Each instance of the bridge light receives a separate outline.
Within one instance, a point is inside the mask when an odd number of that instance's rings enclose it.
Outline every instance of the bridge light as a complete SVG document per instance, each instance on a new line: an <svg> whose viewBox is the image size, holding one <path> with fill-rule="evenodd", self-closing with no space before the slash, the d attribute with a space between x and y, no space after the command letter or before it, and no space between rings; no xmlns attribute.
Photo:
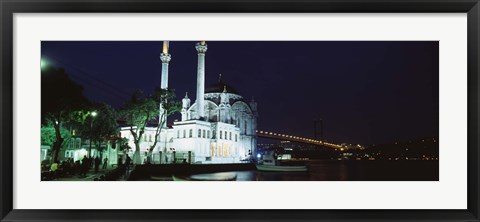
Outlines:
<svg viewBox="0 0 480 222"><path fill-rule="evenodd" d="M260 131L260 133L263 133L263 131Z"/></svg>

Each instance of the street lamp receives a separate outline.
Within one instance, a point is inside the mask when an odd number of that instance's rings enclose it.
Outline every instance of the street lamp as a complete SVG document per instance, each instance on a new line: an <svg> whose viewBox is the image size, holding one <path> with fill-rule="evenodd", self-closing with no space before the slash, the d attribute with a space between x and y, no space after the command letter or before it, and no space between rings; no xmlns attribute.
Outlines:
<svg viewBox="0 0 480 222"><path fill-rule="evenodd" d="M91 112L90 133L90 139L89 150L88 157L91 158L92 143L92 139L93 125L94 118L97 116L97 112L93 111L94 112Z"/></svg>
<svg viewBox="0 0 480 222"><path fill-rule="evenodd" d="M41 59L40 63L41 67L42 70L46 68L46 66L47 68L49 64L47 60L45 59Z"/></svg>

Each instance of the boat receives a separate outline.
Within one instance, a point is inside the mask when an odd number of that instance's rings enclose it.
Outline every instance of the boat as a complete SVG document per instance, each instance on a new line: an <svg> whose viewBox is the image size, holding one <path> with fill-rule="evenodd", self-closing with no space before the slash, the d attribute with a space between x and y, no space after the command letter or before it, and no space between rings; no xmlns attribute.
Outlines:
<svg viewBox="0 0 480 222"><path fill-rule="evenodd" d="M257 164L256 167L257 170L262 171L267 171L286 172L304 172L308 171L308 168L305 166L285 166L273 165Z"/></svg>
<svg viewBox="0 0 480 222"><path fill-rule="evenodd" d="M259 160L259 164L256 164L256 169L260 171L265 171L286 172L304 172L308 171L308 169L304 162L293 161L289 161L281 155L276 155L273 151L271 152L267 152L264 156L263 155L261 160Z"/></svg>
<svg viewBox="0 0 480 222"><path fill-rule="evenodd" d="M150 181L172 181L172 178L171 177L167 177L163 176L164 177L158 176L150 176Z"/></svg>
<svg viewBox="0 0 480 222"><path fill-rule="evenodd" d="M237 174L232 172L222 172L218 173L200 174L196 174L189 176L181 176L173 175L172 178L175 181L235 181L237 178Z"/></svg>

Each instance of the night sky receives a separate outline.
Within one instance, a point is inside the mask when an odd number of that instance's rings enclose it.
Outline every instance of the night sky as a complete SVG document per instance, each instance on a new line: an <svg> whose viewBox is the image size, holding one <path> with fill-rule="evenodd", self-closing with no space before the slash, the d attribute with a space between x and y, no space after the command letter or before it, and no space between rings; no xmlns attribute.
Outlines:
<svg viewBox="0 0 480 222"><path fill-rule="evenodd" d="M313 138L313 119L323 118L325 139L338 143L342 142L368 144L400 141L430 137L438 137L439 125L439 43L435 42L376 42L284 41L255 42L249 41L207 41L208 49L206 56L206 88L217 81L221 73L223 81L237 89L247 102L254 97L259 109L258 129L299 136ZM156 86L160 86L162 42L135 41L127 42L58 41L60 42L44 41L42 45L42 59L57 67L64 67L73 80L84 86L84 94L92 101L108 103L119 109L136 88L151 93ZM195 99L196 85L197 54L193 42L174 42L170 43L171 60L169 70L169 87L175 89L178 99L184 98L186 91L193 103ZM170 121L181 118L177 114Z"/></svg>

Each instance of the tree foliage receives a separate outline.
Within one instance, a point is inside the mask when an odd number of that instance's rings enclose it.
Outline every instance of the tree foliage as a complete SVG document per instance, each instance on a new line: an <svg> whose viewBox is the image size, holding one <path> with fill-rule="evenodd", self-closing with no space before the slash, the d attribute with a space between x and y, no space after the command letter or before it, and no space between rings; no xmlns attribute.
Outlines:
<svg viewBox="0 0 480 222"><path fill-rule="evenodd" d="M83 138L90 139L96 144L101 143L110 139L115 139L115 137L118 133L119 130L117 121L118 115L115 109L109 105L104 103L93 105L86 109L90 110L86 114L83 122L76 122L75 126L73 127L77 129L77 135ZM96 117L92 116L92 112L96 112Z"/></svg>
<svg viewBox="0 0 480 222"><path fill-rule="evenodd" d="M42 125L46 125L52 122L55 133L55 140L52 147L52 161L56 162L58 158L58 154L64 141L64 137L61 132L62 124L72 122L83 122L87 112L82 111L85 106L89 104L88 100L83 95L83 87L70 79L64 69L50 66L42 68L41 77L41 99L42 103L41 110L41 117Z"/></svg>
<svg viewBox="0 0 480 222"><path fill-rule="evenodd" d="M130 132L133 138L135 146L135 151L133 161L136 165L141 163L140 154L140 141L145 132L145 129L150 121L154 121L165 120L164 116L170 115L180 110L181 104L177 101L174 100L175 95L173 90L163 89L157 88L152 95L147 96L146 97L142 91L136 91L132 96L129 102L125 106L120 113L122 118L130 128ZM156 135L154 137L154 143L149 150L151 153L157 142L158 137L163 121L158 124L156 131ZM164 112L160 114L160 106L163 107Z"/></svg>
<svg viewBox="0 0 480 222"><path fill-rule="evenodd" d="M52 124L49 126L45 126L41 127L41 143L42 145L46 145L52 147L53 145L56 140L56 134L55 129ZM64 128L60 128L61 132L60 133L62 137L63 139L64 137L64 143L62 144L61 149L65 148L71 138L71 134L68 130Z"/></svg>
<svg viewBox="0 0 480 222"><path fill-rule="evenodd" d="M125 153L129 151L131 148L128 143L128 139L126 138L121 138L119 141L119 150L125 152Z"/></svg>

